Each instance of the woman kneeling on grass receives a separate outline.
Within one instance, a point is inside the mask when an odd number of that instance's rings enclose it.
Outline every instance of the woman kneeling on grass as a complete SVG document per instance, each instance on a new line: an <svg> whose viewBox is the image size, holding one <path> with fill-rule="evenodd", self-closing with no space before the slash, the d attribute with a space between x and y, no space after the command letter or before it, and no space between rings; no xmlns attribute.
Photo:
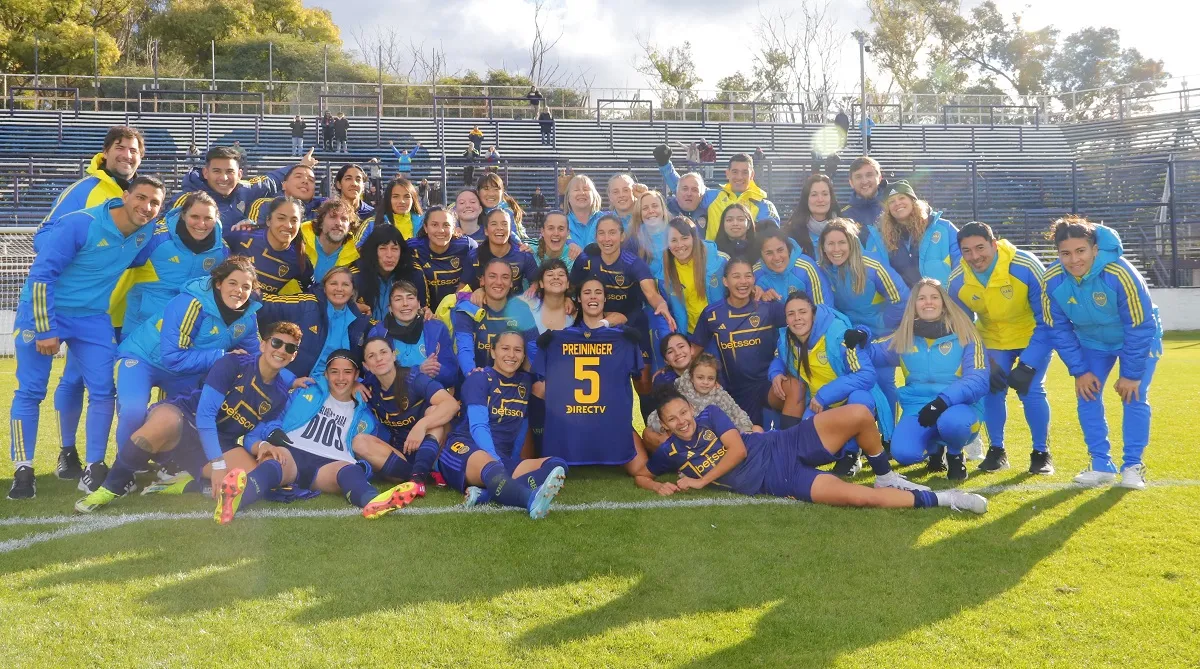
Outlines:
<svg viewBox="0 0 1200 669"><path fill-rule="evenodd" d="M987 500L979 495L956 490L933 492L892 471L870 410L858 404L827 409L787 430L764 433L739 433L727 416L713 405L696 415L688 402L674 388L656 388L659 419L671 435L654 453L635 476L639 486L665 496L680 491L703 488L711 484L718 488L748 495L766 494L828 505L891 508L928 508L940 506L982 514L987 511ZM848 440L856 439L877 477L874 488L856 485L815 468L836 461ZM677 482L658 482L654 478L671 470L680 473Z"/></svg>

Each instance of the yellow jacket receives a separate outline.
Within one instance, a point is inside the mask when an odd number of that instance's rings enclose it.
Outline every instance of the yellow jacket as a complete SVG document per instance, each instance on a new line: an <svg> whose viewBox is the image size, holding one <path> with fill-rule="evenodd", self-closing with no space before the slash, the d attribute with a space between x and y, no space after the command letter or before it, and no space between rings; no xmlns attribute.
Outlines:
<svg viewBox="0 0 1200 669"><path fill-rule="evenodd" d="M1029 252L1018 249L1008 241L1002 239L997 241L997 254L993 269L985 287L964 259L950 276L950 294L962 308L978 317L977 328L986 347L995 350L1014 350L1027 348L1038 325L1042 324L1041 301L1044 268L1038 259Z"/></svg>
<svg viewBox="0 0 1200 669"><path fill-rule="evenodd" d="M347 235L334 266L351 266L360 256L357 244L367 225L363 224L355 234ZM319 243L313 230L313 221L305 221L300 228L300 235L303 241L303 248L312 268L317 266L317 247Z"/></svg>
<svg viewBox="0 0 1200 669"><path fill-rule="evenodd" d="M725 184L719 189L711 189L704 194L707 202L707 223L705 238L710 241L715 239L722 223L722 214L729 205L736 203L741 203L747 206L755 222L773 217L779 217L774 207L767 198L767 194L752 180L745 191L739 195L735 194L729 184Z"/></svg>

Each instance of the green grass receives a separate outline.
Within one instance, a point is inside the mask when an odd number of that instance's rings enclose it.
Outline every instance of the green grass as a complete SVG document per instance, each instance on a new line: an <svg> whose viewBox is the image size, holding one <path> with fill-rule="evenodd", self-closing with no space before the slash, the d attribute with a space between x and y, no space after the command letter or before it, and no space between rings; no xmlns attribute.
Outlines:
<svg viewBox="0 0 1200 669"><path fill-rule="evenodd" d="M1053 411L1052 442L1059 474L1033 480L1025 474L1029 434L1015 417L1008 436L1014 469L969 480L965 486L1045 484L992 493L990 513L980 517L937 511L845 510L798 504L559 512L536 524L518 513L397 514L373 523L357 517L243 518L224 528L205 518L135 522L0 554L0 655L8 666L195 666L217 662L242 666L661 667L1199 666L1200 534L1195 522L1200 485L1162 485L1141 492L1074 489L1066 484L1086 463L1069 377L1058 362L1049 379ZM1155 412L1152 444L1145 455L1152 481L1199 481L1200 337L1170 339L1152 389ZM0 502L0 543L60 529L66 524L13 525L11 518L66 515L79 493L54 477L53 417L47 400L38 455L39 497L30 503ZM573 470L560 504L654 499L615 471ZM111 519L138 512L211 512L211 503L195 496L169 499L130 498L97 515ZM1120 450L1120 410L1107 389L1115 453ZM452 493L434 490L418 507L450 506L458 501ZM345 509L343 501L327 496L288 508ZM12 395L12 361L0 361L0 396ZM11 478L11 464L0 464L0 479ZM1009 415L1021 415L1014 398Z"/></svg>

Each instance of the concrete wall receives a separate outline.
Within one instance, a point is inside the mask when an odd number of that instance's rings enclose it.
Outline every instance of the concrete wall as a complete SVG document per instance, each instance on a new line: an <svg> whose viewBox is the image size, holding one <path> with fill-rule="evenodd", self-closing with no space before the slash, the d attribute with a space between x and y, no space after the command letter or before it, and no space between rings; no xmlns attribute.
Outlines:
<svg viewBox="0 0 1200 669"><path fill-rule="evenodd" d="M1200 288L1184 288L1182 289L1151 289L1151 297L1159 309L1161 319L1165 331L1190 330L1200 330Z"/></svg>

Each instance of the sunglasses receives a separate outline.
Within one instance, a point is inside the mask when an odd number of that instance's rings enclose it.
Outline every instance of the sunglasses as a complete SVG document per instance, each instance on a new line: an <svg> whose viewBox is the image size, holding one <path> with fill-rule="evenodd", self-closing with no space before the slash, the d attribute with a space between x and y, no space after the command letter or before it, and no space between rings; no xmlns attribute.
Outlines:
<svg viewBox="0 0 1200 669"><path fill-rule="evenodd" d="M269 341L272 348L277 349L282 348L287 354L295 354L298 348L297 344L286 342L276 337L271 337Z"/></svg>

